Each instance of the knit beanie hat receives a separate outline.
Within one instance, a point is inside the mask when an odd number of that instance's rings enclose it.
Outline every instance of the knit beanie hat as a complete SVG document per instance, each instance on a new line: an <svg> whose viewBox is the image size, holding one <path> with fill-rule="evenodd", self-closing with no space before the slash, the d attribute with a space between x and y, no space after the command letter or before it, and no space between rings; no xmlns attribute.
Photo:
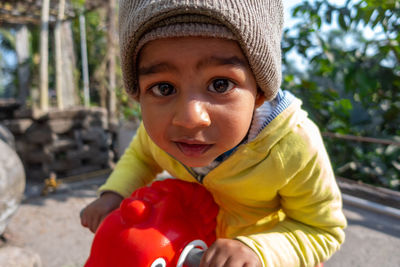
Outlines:
<svg viewBox="0 0 400 267"><path fill-rule="evenodd" d="M281 83L281 39L283 23L283 9L282 0L119 0L119 30L121 61L124 85L128 93L137 99L139 95L136 66L137 68L137 56L140 50L147 42L162 38L191 36L195 37L212 37L236 40L239 44L255 77L258 86L264 93L267 100L273 99L276 95Z"/></svg>

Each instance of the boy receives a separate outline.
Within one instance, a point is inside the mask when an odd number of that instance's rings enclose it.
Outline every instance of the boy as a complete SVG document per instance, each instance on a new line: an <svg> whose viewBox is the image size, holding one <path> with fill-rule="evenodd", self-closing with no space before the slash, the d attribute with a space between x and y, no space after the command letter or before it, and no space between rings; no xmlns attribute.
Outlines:
<svg viewBox="0 0 400 267"><path fill-rule="evenodd" d="M141 105L143 121L134 139L105 184L100 188L101 196L82 211L81 223L94 232L103 218L136 189L149 183L161 170L166 170L174 177L187 181L201 183L211 192L220 209L216 231L219 238L202 257L201 266L314 266L330 257L340 246L344 239L345 218L341 209L341 198L330 163L318 130L301 108L301 102L288 92L280 90L281 71L280 42L283 20L283 9L281 0L174 0L121 0L120 5L120 41L122 69L126 89Z"/></svg>

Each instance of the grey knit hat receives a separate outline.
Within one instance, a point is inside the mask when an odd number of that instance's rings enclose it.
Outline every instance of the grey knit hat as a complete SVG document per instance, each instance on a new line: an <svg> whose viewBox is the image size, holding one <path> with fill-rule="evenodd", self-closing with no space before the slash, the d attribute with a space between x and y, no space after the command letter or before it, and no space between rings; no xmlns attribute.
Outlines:
<svg viewBox="0 0 400 267"><path fill-rule="evenodd" d="M247 58L258 85L265 94L267 100L273 99L276 95L281 83L281 39L283 23L283 6L281 0L119 0L119 30L121 62L124 84L128 93L137 98L139 93L137 81L136 64L138 52L147 42L161 38L190 36L213 37L236 40Z"/></svg>

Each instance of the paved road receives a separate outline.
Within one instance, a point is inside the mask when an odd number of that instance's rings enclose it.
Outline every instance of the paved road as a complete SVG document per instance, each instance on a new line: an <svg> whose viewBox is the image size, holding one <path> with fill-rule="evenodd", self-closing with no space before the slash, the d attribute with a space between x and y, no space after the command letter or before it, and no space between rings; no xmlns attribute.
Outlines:
<svg viewBox="0 0 400 267"><path fill-rule="evenodd" d="M96 198L96 190L98 186L104 179L96 179L91 183L80 185L70 186L60 192L52 193L45 197L32 197L24 201L17 212L9 223L7 233L10 238L12 244L21 247L26 247L36 252L40 255L43 267L82 267L89 254L93 234L85 228L81 227L79 217L79 210Z"/></svg>
<svg viewBox="0 0 400 267"><path fill-rule="evenodd" d="M44 267L82 267L90 251L90 246L93 236L90 232L80 226L78 215L81 208L94 199L97 186L104 180L104 176L89 181L71 184L63 187L60 191L49 195L45 197L35 196L26 199L17 212L10 223L7 232L13 245L29 248L37 252L40 256ZM329 261L325 263L325 267L395 267L400 266L400 220L351 206L345 204L345 212L350 226L346 229L347 235L346 241L341 250Z"/></svg>
<svg viewBox="0 0 400 267"><path fill-rule="evenodd" d="M346 240L340 251L332 257L333 258L324 265L326 267L400 267L400 220L395 218L373 212L345 204L345 214L348 220L349 225L346 231Z"/></svg>

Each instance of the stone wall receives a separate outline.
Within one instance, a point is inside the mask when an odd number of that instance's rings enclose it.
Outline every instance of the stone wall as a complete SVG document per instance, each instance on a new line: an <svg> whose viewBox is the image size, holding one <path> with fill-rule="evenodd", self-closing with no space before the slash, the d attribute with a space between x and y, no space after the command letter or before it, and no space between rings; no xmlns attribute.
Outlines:
<svg viewBox="0 0 400 267"><path fill-rule="evenodd" d="M4 125L14 134L16 149L24 165L26 173L27 180L31 180L42 181L53 173L59 178L67 177L84 173L112 167L114 159L113 140L115 136L114 130L110 129L107 117L107 111L102 108L89 108L78 107L65 110L52 110L44 114L36 114L30 110L20 111L16 111L11 118L0 120L0 123Z"/></svg>

